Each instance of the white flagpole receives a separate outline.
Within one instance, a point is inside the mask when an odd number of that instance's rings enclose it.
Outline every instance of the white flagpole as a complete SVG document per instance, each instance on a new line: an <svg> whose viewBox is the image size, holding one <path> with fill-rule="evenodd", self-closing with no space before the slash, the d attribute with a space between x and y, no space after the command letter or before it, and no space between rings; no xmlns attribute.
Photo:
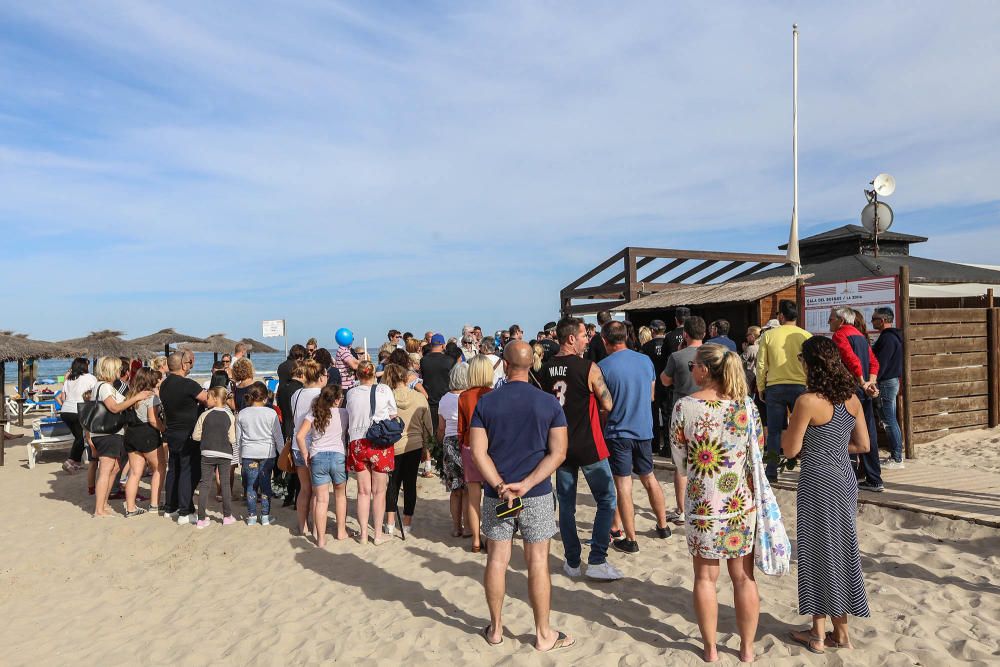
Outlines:
<svg viewBox="0 0 1000 667"><path fill-rule="evenodd" d="M792 139L793 155L793 204L790 234L787 255L788 260L792 263L795 277L801 276L801 267L799 255L798 230L798 125L797 107L798 87L798 29L797 24L793 24L793 94L792 115L793 135Z"/></svg>

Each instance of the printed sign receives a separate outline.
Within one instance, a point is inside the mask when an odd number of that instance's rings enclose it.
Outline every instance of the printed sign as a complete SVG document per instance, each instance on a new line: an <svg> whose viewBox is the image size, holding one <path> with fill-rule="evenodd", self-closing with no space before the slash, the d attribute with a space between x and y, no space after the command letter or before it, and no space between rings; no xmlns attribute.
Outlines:
<svg viewBox="0 0 1000 667"><path fill-rule="evenodd" d="M266 338L269 337L280 337L285 335L285 320L264 320L262 328L262 336Z"/></svg>
<svg viewBox="0 0 1000 667"><path fill-rule="evenodd" d="M807 284L804 288L804 328L815 335L830 335L828 320L831 308L846 306L859 311L863 314L867 326L871 328L870 322L874 310L879 307L890 307L895 317L898 312L898 276L866 279L861 279L835 283Z"/></svg>

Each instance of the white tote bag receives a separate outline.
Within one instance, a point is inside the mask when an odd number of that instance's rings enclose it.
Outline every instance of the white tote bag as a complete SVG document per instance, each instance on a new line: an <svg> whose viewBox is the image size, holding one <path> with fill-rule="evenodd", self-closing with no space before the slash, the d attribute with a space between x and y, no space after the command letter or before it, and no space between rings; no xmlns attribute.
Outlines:
<svg viewBox="0 0 1000 667"><path fill-rule="evenodd" d="M748 397L745 401L745 408L750 416L750 455L754 493L755 509L757 515L754 556L755 565L765 574L775 576L784 575L790 573L791 544L782 521L780 507L766 477L762 454L758 445L759 437L758 427L759 419L754 419L755 407Z"/></svg>

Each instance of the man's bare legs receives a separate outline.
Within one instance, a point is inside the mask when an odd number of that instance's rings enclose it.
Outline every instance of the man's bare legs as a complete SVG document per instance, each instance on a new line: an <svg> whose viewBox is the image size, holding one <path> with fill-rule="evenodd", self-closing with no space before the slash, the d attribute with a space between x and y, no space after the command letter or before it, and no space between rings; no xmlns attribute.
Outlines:
<svg viewBox="0 0 1000 667"><path fill-rule="evenodd" d="M620 518L622 528L627 539L634 541L636 537L634 523L634 505L632 497L632 480L631 476L614 476L613 478L617 494L617 517Z"/></svg>
<svg viewBox="0 0 1000 667"><path fill-rule="evenodd" d="M487 562L484 575L484 587L491 620L491 624L487 633L487 640L494 645L502 640L502 608L505 595L506 573L511 556L512 542L488 540Z"/></svg>
<svg viewBox="0 0 1000 667"><path fill-rule="evenodd" d="M656 518L656 522L657 527L666 527L666 517L665 500L663 491L656 479L654 473L650 473L640 477L640 481L645 489L650 502L650 505Z"/></svg>
<svg viewBox="0 0 1000 667"><path fill-rule="evenodd" d="M551 650L559 639L558 634L549 624L551 605L551 584L548 560L550 548L550 540L546 539L541 541L532 543L524 542L524 549L528 572L529 595L536 627L536 635L535 648L541 651ZM566 646L570 645L575 642L572 637L568 636L563 640Z"/></svg>

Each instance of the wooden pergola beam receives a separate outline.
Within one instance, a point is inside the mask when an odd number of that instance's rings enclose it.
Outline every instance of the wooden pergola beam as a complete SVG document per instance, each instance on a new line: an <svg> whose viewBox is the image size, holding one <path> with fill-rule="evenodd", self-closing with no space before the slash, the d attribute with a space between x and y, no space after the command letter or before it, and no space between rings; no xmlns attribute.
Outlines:
<svg viewBox="0 0 1000 667"><path fill-rule="evenodd" d="M639 282L647 283L652 281L670 271L676 268L687 261L689 261L685 258L678 258L648 275L642 280Z"/></svg>
<svg viewBox="0 0 1000 667"><path fill-rule="evenodd" d="M685 280L716 264L718 260L714 259L707 259L674 279L675 282L681 283Z"/></svg>
<svg viewBox="0 0 1000 667"><path fill-rule="evenodd" d="M729 280L734 280L751 275L760 271L774 263L775 262L759 262L747 269L729 278Z"/></svg>
<svg viewBox="0 0 1000 667"><path fill-rule="evenodd" d="M623 270L602 284L605 286L614 284L624 279L628 272ZM642 268L658 258L652 257L644 257L635 262L636 269Z"/></svg>
<svg viewBox="0 0 1000 667"><path fill-rule="evenodd" d="M597 266L593 269L568 285L563 289L567 290L575 288L599 274L617 262L625 258L627 250L623 249Z"/></svg>
<svg viewBox="0 0 1000 667"><path fill-rule="evenodd" d="M740 261L733 261L724 265L719 269L706 276L695 281L695 284L706 284L739 266L743 265L746 262Z"/></svg>

